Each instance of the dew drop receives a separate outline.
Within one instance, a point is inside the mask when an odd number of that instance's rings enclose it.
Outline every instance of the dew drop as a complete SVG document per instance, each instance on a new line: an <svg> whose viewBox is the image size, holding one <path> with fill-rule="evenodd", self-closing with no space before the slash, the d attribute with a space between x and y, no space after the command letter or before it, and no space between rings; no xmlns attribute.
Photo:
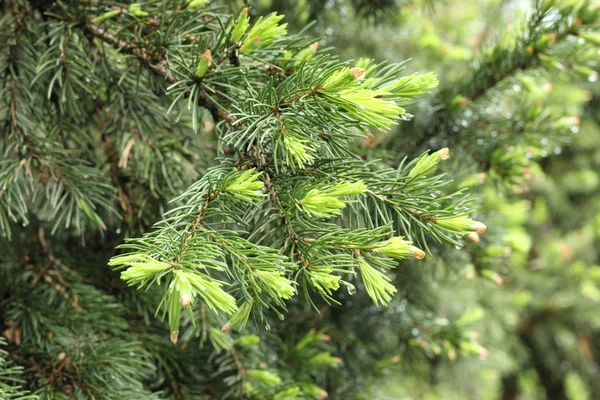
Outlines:
<svg viewBox="0 0 600 400"><path fill-rule="evenodd" d="M356 294L356 288L353 284L349 284L348 282L347 287L347 291L349 295L353 295Z"/></svg>

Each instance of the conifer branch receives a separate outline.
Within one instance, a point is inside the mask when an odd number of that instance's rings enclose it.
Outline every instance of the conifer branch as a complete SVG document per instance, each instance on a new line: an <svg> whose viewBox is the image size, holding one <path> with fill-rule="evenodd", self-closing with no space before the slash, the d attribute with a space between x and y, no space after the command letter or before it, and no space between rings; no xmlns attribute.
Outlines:
<svg viewBox="0 0 600 400"><path fill-rule="evenodd" d="M169 63L164 59L160 60L156 59L144 48L118 38L106 30L99 27L91 23L85 23L82 28L93 37L97 38L106 43L111 45L118 51L126 54L130 54L134 55L148 67L152 71L168 83L176 85L179 81L171 71L169 67ZM203 94L198 97L198 105L207 109L216 121L225 121L231 124L235 123L235 119L226 111L221 108L206 96Z"/></svg>

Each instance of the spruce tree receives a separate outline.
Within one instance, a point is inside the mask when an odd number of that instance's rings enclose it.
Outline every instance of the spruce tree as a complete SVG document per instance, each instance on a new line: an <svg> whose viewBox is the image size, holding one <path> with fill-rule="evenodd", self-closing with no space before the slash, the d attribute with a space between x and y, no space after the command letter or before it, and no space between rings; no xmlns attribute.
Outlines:
<svg viewBox="0 0 600 400"><path fill-rule="evenodd" d="M376 384L389 372L430 385L443 368L466 365L499 349L516 361L502 368L503 395L508 399L520 376L533 369L549 398L565 398L569 379L580 381L591 398L598 394L594 338L598 337L597 253L574 265L551 263L542 277L533 273L544 241L561 240L568 230L583 229L589 245L599 240L597 227L558 226L548 235L543 229L549 209L569 209L535 178L545 168L543 155L571 137L586 98L570 98L570 106L549 100L539 75L558 84L561 71L596 81L599 9L586 2L535 1L522 24L484 49L467 70L441 84L428 67L407 74L411 62L360 58L344 60L301 19L321 16L313 2L300 3L310 11L287 23L281 13L294 14L287 2L273 3L273 12L203 0L142 1L137 3L6 0L0 18L0 113L3 117L0 166L1 292L0 395L10 399L206 399L229 398L270 399L366 398L382 395ZM357 18L383 18L388 3L352 2ZM551 366L569 361L575 374ZM529 206L534 207L533 228L526 227ZM507 318L492 318L500 306L507 310ZM493 290L505 277L511 290ZM477 322L487 334L483 339L472 330ZM573 347L589 346L588 353L573 354ZM509 85L518 85L525 94L509 93ZM473 294L473 279L486 291Z"/></svg>

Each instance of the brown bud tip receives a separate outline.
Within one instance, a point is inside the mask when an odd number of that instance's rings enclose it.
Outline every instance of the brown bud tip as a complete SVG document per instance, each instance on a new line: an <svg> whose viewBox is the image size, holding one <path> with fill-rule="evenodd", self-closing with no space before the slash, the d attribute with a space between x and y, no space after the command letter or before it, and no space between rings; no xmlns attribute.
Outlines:
<svg viewBox="0 0 600 400"><path fill-rule="evenodd" d="M248 7L245 7L242 11L242 15L245 16L249 15L248 14Z"/></svg>
<svg viewBox="0 0 600 400"><path fill-rule="evenodd" d="M210 48L203 53L202 57L206 58L208 61L208 65L211 66L212 64L212 54Z"/></svg>
<svg viewBox="0 0 600 400"><path fill-rule="evenodd" d="M323 390L321 390L320 394L321 398L328 398L328 396L329 396L327 391Z"/></svg>
<svg viewBox="0 0 600 400"><path fill-rule="evenodd" d="M442 148L437 152L440 156L442 160L446 160L450 157L450 153L449 148Z"/></svg>
<svg viewBox="0 0 600 400"><path fill-rule="evenodd" d="M510 23L507 26L507 30L510 31L512 31L514 28L514 24Z"/></svg>
<svg viewBox="0 0 600 400"><path fill-rule="evenodd" d="M478 339L480 337L480 333L476 331L472 333L472 337L475 339Z"/></svg>
<svg viewBox="0 0 600 400"><path fill-rule="evenodd" d="M467 240L468 240L474 243L478 243L480 242L480 238L477 232L471 232L466 236Z"/></svg>
<svg viewBox="0 0 600 400"><path fill-rule="evenodd" d="M393 363L399 363L400 361L400 357L401 356L397 355L393 357L392 360Z"/></svg>
<svg viewBox="0 0 600 400"><path fill-rule="evenodd" d="M531 46L527 46L526 49L527 53L532 54L533 54L533 47Z"/></svg>
<svg viewBox="0 0 600 400"><path fill-rule="evenodd" d="M342 364L342 359L338 357L335 357L334 360L334 364L338 364L336 365Z"/></svg>
<svg viewBox="0 0 600 400"><path fill-rule="evenodd" d="M477 233L484 233L487 229L486 225L481 222L477 221L474 221L470 228L471 230L476 232Z"/></svg>
<svg viewBox="0 0 600 400"><path fill-rule="evenodd" d="M577 116L573 116L569 118L569 123L574 126L579 126L580 124L580 118L577 117Z"/></svg>
<svg viewBox="0 0 600 400"><path fill-rule="evenodd" d="M256 44L260 43L260 37L261 36L257 35L256 36L252 38L253 42L258 43Z"/></svg>
<svg viewBox="0 0 600 400"><path fill-rule="evenodd" d="M228 323L226 323L221 329L222 332L227 332L231 329L231 325Z"/></svg>
<svg viewBox="0 0 600 400"><path fill-rule="evenodd" d="M565 71L566 69L566 68L563 64L559 63L556 63L556 68L560 70L561 71Z"/></svg>
<svg viewBox="0 0 600 400"><path fill-rule="evenodd" d="M57 358L58 361L62 361L66 358L66 354L63 352L59 353L59 354Z"/></svg>
<svg viewBox="0 0 600 400"><path fill-rule="evenodd" d="M316 329L315 328L311 328L309 331L310 334L314 334L316 333Z"/></svg>
<svg viewBox="0 0 600 400"><path fill-rule="evenodd" d="M180 298L181 305L184 307L188 307L191 303L191 298L187 295L182 295Z"/></svg>
<svg viewBox="0 0 600 400"><path fill-rule="evenodd" d="M452 352L448 354L448 358L451 360L455 360L457 357L456 353Z"/></svg>
<svg viewBox="0 0 600 400"><path fill-rule="evenodd" d="M580 18L576 18L574 22L575 27L576 26L580 26L582 24L582 20Z"/></svg>
<svg viewBox="0 0 600 400"><path fill-rule="evenodd" d="M474 274L472 273L469 273L465 274L465 279L468 280L472 280L474 278Z"/></svg>
<svg viewBox="0 0 600 400"><path fill-rule="evenodd" d="M493 278L494 283L500 286L501 285L503 285L503 281L502 277L498 276L500 275L495 275Z"/></svg>
<svg viewBox="0 0 600 400"><path fill-rule="evenodd" d="M554 33L550 33L548 36L548 42L550 43L554 43L556 40L556 35Z"/></svg>
<svg viewBox="0 0 600 400"><path fill-rule="evenodd" d="M548 93L552 91L553 87L553 85L551 83L547 82L542 85L543 92L544 91Z"/></svg>
<svg viewBox="0 0 600 400"><path fill-rule="evenodd" d="M480 356L484 358L487 358L488 357L490 352L489 351L488 349L484 348L483 347L480 351Z"/></svg>
<svg viewBox="0 0 600 400"><path fill-rule="evenodd" d="M331 336L329 335L323 334L322 336L322 340L325 341L331 341Z"/></svg>
<svg viewBox="0 0 600 400"><path fill-rule="evenodd" d="M411 249L412 252L412 256L417 259L422 259L425 257L426 253L422 250L416 247L412 246Z"/></svg>
<svg viewBox="0 0 600 400"><path fill-rule="evenodd" d="M480 182L484 182L486 180L487 176L488 175L484 172L480 172L482 173L477 174L477 177L482 181Z"/></svg>
<svg viewBox="0 0 600 400"><path fill-rule="evenodd" d="M173 344L176 344L178 340L178 331L174 331L170 333L170 338Z"/></svg>
<svg viewBox="0 0 600 400"><path fill-rule="evenodd" d="M312 49L312 50L316 52L317 51L319 47L319 43L317 42L312 43L309 47Z"/></svg>
<svg viewBox="0 0 600 400"><path fill-rule="evenodd" d="M352 68L351 70L351 74L357 79L361 79L363 78L365 74L365 70L362 68Z"/></svg>
<svg viewBox="0 0 600 400"><path fill-rule="evenodd" d="M439 355L441 353L441 349L439 347L435 347L433 348L433 352L435 355Z"/></svg>

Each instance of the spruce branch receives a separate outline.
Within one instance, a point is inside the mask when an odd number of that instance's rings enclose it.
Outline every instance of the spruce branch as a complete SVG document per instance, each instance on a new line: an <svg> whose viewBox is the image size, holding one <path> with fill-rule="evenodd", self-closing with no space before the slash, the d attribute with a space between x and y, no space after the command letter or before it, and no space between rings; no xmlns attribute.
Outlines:
<svg viewBox="0 0 600 400"><path fill-rule="evenodd" d="M113 46L118 52L122 52L126 54L132 54L145 64L148 68L168 83L173 84L177 84L181 81L174 75L170 69L168 61L164 59L160 60L155 59L145 48L141 47L136 44L127 42L117 37L106 30L92 23L86 23L81 27L93 37ZM205 95L198 96L198 105L207 109L216 121L225 121L232 125L236 120Z"/></svg>
<svg viewBox="0 0 600 400"><path fill-rule="evenodd" d="M541 67L549 63L563 69L561 62L567 62L571 53L553 55L552 50L556 48L570 36L578 36L595 21L591 17L583 21L579 17L574 20L570 18L574 11L583 15L590 12L587 4L583 4L580 9L576 10L570 6L560 10L551 9L542 1L538 1L529 18L526 29L517 39L516 44L500 43L486 51L457 84L440 89L432 106L438 110L434 115L434 120L429 123L422 136L415 143L419 149L434 139L440 137L447 138L460 142L457 132L462 132L462 136L466 135L464 128L457 119L456 115L469 105L476 104L496 87L519 72ZM475 112L479 111L470 107Z"/></svg>

